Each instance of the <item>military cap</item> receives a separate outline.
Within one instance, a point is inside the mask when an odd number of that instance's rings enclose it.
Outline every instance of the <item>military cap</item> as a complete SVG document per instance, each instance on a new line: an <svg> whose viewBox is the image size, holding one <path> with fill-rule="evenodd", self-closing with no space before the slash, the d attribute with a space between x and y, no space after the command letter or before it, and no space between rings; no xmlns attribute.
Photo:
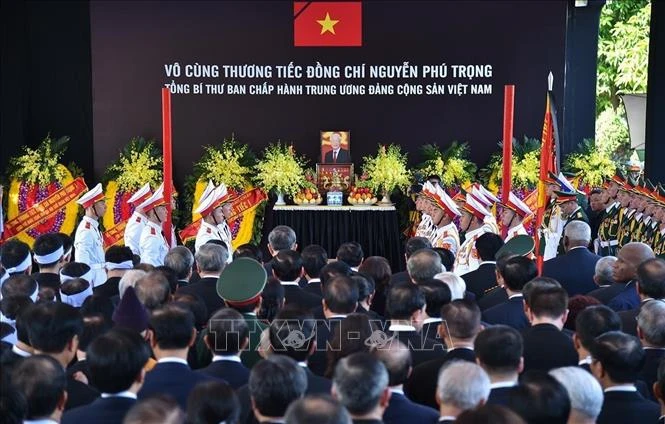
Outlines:
<svg viewBox="0 0 665 424"><path fill-rule="evenodd" d="M497 259L507 254L522 256L526 256L532 253L535 247L535 243L534 239L530 236L526 235L519 235L512 238L501 247L496 253L495 258Z"/></svg>
<svg viewBox="0 0 665 424"><path fill-rule="evenodd" d="M266 283L267 275L263 266L258 262L249 258L238 258L226 266L224 270L218 279L216 286L217 294L230 306L245 306L254 303L261 295Z"/></svg>

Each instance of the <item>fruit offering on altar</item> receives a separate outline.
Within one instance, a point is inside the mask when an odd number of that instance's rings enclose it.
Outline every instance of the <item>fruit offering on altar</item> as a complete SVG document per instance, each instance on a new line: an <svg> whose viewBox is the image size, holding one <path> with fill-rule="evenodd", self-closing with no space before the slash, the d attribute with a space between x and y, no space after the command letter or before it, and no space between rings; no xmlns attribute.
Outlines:
<svg viewBox="0 0 665 424"><path fill-rule="evenodd" d="M365 187L353 187L350 192L348 198L348 202L352 205L370 205L376 203L378 199L374 196L370 189Z"/></svg>
<svg viewBox="0 0 665 424"><path fill-rule="evenodd" d="M309 187L304 189L300 192L295 195L293 199L295 204L302 205L317 205L322 203L323 199L316 188Z"/></svg>

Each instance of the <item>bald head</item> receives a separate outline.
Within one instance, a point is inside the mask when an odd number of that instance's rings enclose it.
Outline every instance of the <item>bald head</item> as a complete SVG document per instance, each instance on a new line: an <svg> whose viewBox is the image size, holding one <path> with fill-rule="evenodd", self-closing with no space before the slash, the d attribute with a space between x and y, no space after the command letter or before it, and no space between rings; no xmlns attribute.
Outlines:
<svg viewBox="0 0 665 424"><path fill-rule="evenodd" d="M394 339L384 347L378 348L372 352L373 356L384 364L389 374L389 387L397 386L405 383L409 376L412 366L411 352L405 344L398 340Z"/></svg>
<svg viewBox="0 0 665 424"><path fill-rule="evenodd" d="M613 277L616 282L626 282L637 278L637 268L642 262L655 257L653 250L647 244L639 242L633 242L627 244L620 249L617 256L618 258L613 267Z"/></svg>

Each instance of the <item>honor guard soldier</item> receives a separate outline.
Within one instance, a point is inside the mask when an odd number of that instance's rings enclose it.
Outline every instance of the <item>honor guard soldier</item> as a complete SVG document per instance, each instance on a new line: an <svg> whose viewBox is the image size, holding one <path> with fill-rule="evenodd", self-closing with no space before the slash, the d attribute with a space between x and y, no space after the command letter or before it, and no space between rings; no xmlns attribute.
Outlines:
<svg viewBox="0 0 665 424"><path fill-rule="evenodd" d="M129 247L135 255L139 255L139 248L141 233L148 220L144 211L137 207L152 195L149 183L147 183L137 191L128 199L128 203L134 207L134 210L126 225L124 233L124 242L125 246Z"/></svg>
<svg viewBox="0 0 665 424"><path fill-rule="evenodd" d="M454 255L456 255L460 245L458 230L453 219L462 216L455 204L441 186L437 185L432 196L434 202L435 210L432 218L436 228L432 242L432 246L436 248L444 248L448 250Z"/></svg>
<svg viewBox="0 0 665 424"><path fill-rule="evenodd" d="M495 216L491 212L493 205L500 200L478 183L475 183L471 190L471 195L489 211L490 211L490 215L486 216L484 219L484 223L488 231L496 234L500 234L500 230L497 222Z"/></svg>
<svg viewBox="0 0 665 424"><path fill-rule="evenodd" d="M658 225L655 231L652 242L652 246L655 254L662 257L665 253L665 190L660 184L657 188L658 193L656 197L658 204L654 216L658 223Z"/></svg>
<svg viewBox="0 0 665 424"><path fill-rule="evenodd" d="M634 216L637 211L635 208L635 201L633 198L633 192L634 186L631 181L627 181L624 185L619 188L618 197L621 207L619 218L618 247L619 249L632 241L633 236L631 232L634 227Z"/></svg>
<svg viewBox="0 0 665 424"><path fill-rule="evenodd" d="M431 241L432 241L436 228L432 220L433 206L432 194L435 190L435 187L427 180L423 185L421 192L416 200L416 207L421 213L421 219L416 229L415 237L424 237Z"/></svg>
<svg viewBox="0 0 665 424"><path fill-rule="evenodd" d="M225 302L227 306L236 310L242 314L249 328L249 345L242 351L241 360L246 367L251 367L261 359L257 349L260 343L262 332L267 326L257 318L257 312L260 308L262 300L261 296L267 280L267 274L263 265L253 259L240 257L224 268L218 280L216 288L218 294Z"/></svg>
<svg viewBox="0 0 665 424"><path fill-rule="evenodd" d="M616 195L620 183L613 179L603 183L603 190L600 197L605 204L604 216L598 228L598 237L594 244L596 253L601 256L616 256L618 249L618 242L617 237L619 229L619 221L620 203L615 200Z"/></svg>
<svg viewBox="0 0 665 424"><path fill-rule="evenodd" d="M139 205L139 208L143 210L148 219L146 224L142 231L139 244L141 262L150 264L156 267L164 265L164 258L168 252L169 247L163 233L162 223L166 220L168 211L166 207L167 201L164 199L163 186L160 186L149 198Z"/></svg>
<svg viewBox="0 0 665 424"><path fill-rule="evenodd" d="M232 262L232 235L228 226L226 220L231 215L231 197L224 184L220 184L217 188L199 202L199 206L195 212L202 216L201 225L198 231L195 244L195 250L197 250L204 244L210 240L218 240L223 241L226 245L229 253L227 263Z"/></svg>
<svg viewBox="0 0 665 424"><path fill-rule="evenodd" d="M523 223L533 215L533 214L529 207L512 192L509 192L509 199L505 202L501 202L503 209L501 216L501 222L504 227L508 229L505 241L505 243L519 235L528 235Z"/></svg>
<svg viewBox="0 0 665 424"><path fill-rule="evenodd" d="M99 229L99 219L104 215L106 208L105 198L101 184L97 184L94 188L82 195L76 202L85 209L85 214L82 219L77 228L74 239L75 261L87 264L91 269L92 276L90 282L95 286L103 284L107 280L105 269L105 253L103 247L103 240L102 235Z"/></svg>
<svg viewBox="0 0 665 424"><path fill-rule="evenodd" d="M486 232L490 232L484 222L485 218L492 215L491 213L468 192L460 221L460 228L466 233L466 238L457 253L454 267L454 271L458 276L474 270L478 268L481 261L475 247L475 243L476 239Z"/></svg>
<svg viewBox="0 0 665 424"><path fill-rule="evenodd" d="M555 191L556 197L556 201L560 208L563 216L566 219L562 228L562 232L560 235L560 241L558 254L562 254L565 253L563 243L563 239L561 236L565 230L566 225L572 221L579 220L586 222L588 225L588 217L581 207L579 206L577 193L560 191Z"/></svg>

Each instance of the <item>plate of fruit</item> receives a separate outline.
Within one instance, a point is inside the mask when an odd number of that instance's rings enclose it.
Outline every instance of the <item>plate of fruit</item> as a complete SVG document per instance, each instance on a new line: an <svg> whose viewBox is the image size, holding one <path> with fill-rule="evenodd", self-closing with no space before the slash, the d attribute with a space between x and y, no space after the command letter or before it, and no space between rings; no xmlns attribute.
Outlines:
<svg viewBox="0 0 665 424"><path fill-rule="evenodd" d="M371 205L377 202L377 198L373 194L369 188L363 187L355 187L351 189L351 190L347 199L350 204L356 206L366 206Z"/></svg>
<svg viewBox="0 0 665 424"><path fill-rule="evenodd" d="M294 202L298 205L318 205L322 203L323 199L316 188L305 188L294 197Z"/></svg>

